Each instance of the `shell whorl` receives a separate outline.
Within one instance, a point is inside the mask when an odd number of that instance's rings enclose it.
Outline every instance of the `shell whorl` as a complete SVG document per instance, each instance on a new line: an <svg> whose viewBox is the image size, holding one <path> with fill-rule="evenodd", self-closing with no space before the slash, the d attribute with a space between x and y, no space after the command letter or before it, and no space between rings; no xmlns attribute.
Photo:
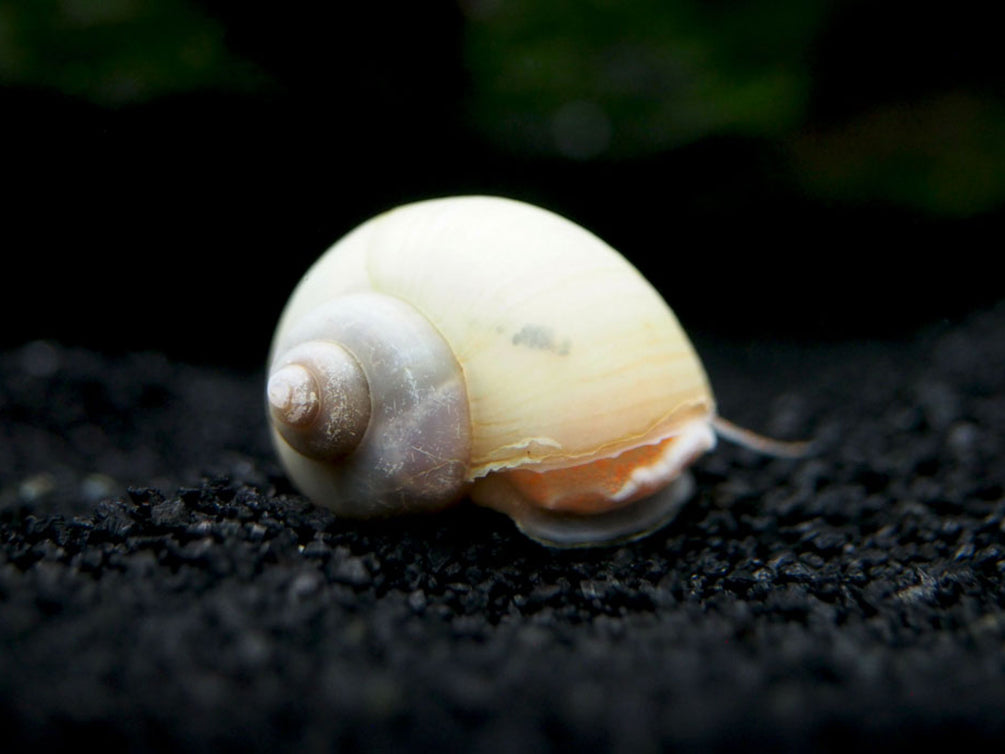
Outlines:
<svg viewBox="0 0 1005 754"><path fill-rule="evenodd" d="M271 418L277 431L289 445L305 456L320 461L334 461L355 450L363 438L371 418L371 399L368 381L356 358L336 342L312 340L294 346L284 353L274 366L266 387Z"/></svg>
<svg viewBox="0 0 1005 754"><path fill-rule="evenodd" d="M306 495L346 516L369 517L443 508L458 499L464 492L470 452L470 416L462 371L445 340L421 313L396 298L369 292L336 297L282 328L273 347L268 391L274 443L293 480Z"/></svg>

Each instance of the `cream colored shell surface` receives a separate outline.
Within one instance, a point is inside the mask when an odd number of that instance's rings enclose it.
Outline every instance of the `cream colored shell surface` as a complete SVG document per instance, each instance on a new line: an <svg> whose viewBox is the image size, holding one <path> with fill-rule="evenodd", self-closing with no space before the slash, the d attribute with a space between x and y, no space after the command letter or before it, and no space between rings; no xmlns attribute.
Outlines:
<svg viewBox="0 0 1005 754"><path fill-rule="evenodd" d="M405 300L421 311L446 338L464 372L471 412L472 432L471 479L494 470L532 464L544 468L586 461L671 435L683 419L713 413L713 403L704 370L669 307L635 268L603 241L579 226L549 211L513 200L472 195L409 204L376 217L349 233L316 262L295 290L280 321L275 344L289 325L324 301L348 292L372 290Z"/></svg>

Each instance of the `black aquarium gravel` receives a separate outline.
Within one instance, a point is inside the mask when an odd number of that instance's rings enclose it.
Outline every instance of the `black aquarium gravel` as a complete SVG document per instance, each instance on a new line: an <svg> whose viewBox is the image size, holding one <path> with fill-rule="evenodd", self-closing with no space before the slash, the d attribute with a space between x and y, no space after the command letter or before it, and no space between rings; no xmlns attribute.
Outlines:
<svg viewBox="0 0 1005 754"><path fill-rule="evenodd" d="M665 751L908 751L921 745L999 748L1005 734L1005 306L925 329L912 340L814 345L697 342L726 417L776 436L818 438L820 454L802 461L772 460L724 443L694 467L699 493L673 524L644 540L611 549L550 551L526 539L502 516L467 505L437 516L365 525L339 519L299 498L282 476L265 438L261 375L175 364L156 354L115 357L38 341L0 353L0 747L9 752L100 745L99 751Z"/></svg>

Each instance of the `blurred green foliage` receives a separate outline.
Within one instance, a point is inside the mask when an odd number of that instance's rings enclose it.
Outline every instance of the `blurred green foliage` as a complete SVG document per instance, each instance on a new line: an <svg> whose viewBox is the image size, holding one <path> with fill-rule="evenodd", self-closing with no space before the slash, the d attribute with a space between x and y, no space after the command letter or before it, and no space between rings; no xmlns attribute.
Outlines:
<svg viewBox="0 0 1005 754"><path fill-rule="evenodd" d="M472 86L471 114L478 129L502 145L538 153L556 153L578 159L635 157L672 148L715 132L776 136L797 126L804 112L810 80L805 58L808 48L825 15L828 0L712 2L685 0L556 0L472 0L465 4L467 19L465 46Z"/></svg>
<svg viewBox="0 0 1005 754"><path fill-rule="evenodd" d="M1005 199L1005 105L989 96L971 92L938 93L906 102L893 102L871 108L831 128L822 130L804 129L789 140L798 176L806 187L819 196L857 203L883 201L935 213L963 216L996 209Z"/></svg>
<svg viewBox="0 0 1005 754"><path fill-rule="evenodd" d="M968 216L1000 208L1005 202L1005 107L979 70L980 84L969 88L966 81L928 81L968 45L967 30L983 27L970 8L945 10L946 18L966 20L939 39L940 11L920 15L922 26L899 28L917 14L907 3L885 11L886 26L870 31L877 5L820 0L456 0L460 35L456 65L463 69L467 85L457 111L421 113L423 117L452 118L459 111L476 140L506 155L563 160L641 163L709 137L727 135L752 140L784 159L791 187L813 198L861 205L881 203L942 215ZM204 91L244 92L255 96L294 80L328 84L317 72L287 67L276 57L249 61L229 48L227 14L244 14L239 3L190 0L0 0L0 87L49 90L112 108L140 104L170 95ZM417 82L405 74L415 62L385 42L396 15L392 5L347 20L335 7L324 6L333 43L349 49L330 73L334 91L347 91L337 80L360 82L345 105L356 119L367 118L367 98L404 101ZM258 26L239 26L246 39L261 35L245 48L297 59L298 32L316 22L305 3L258 14ZM821 55L831 76L844 76L844 64L859 65L837 97L841 105L830 111L818 78ZM430 20L429 26L405 31L436 46L455 40L456 30ZM891 93L877 89L855 102L856 85L874 80L899 84L914 74L919 80ZM864 29L878 40L871 59L859 62L855 34ZM389 56L390 77L365 72L372 55ZM318 68L328 59L320 48L303 65ZM930 49L935 56L915 74L912 66ZM897 42L928 34L933 37L898 49ZM829 34L829 47L821 53L821 40Z"/></svg>
<svg viewBox="0 0 1005 754"><path fill-rule="evenodd" d="M939 89L939 82L905 81L906 89L921 91L910 98L867 104L833 123L817 125L809 112L817 44L839 4L826 0L716 2L705 0L553 0L471 0L467 2L466 52L472 93L469 111L478 131L508 150L581 159L643 158L713 135L729 134L770 140L778 152L789 156L793 183L817 197L857 204L880 202L938 214L965 216L995 209L1005 203L1005 106L984 89ZM943 40L936 25L921 29L930 33L933 55L941 43L967 46L967 40L952 37L960 25L948 29ZM897 29L887 29L892 70L900 70ZM853 38L836 48L852 62L857 54ZM866 26L871 20L868 4L853 10ZM916 33L908 22L901 33Z"/></svg>
<svg viewBox="0 0 1005 754"><path fill-rule="evenodd" d="M65 94L111 107L146 101L162 96L206 89L250 89L263 84L266 78L249 63L229 53L224 44L224 27L187 0L0 0L0 81L1 85L56 89Z"/></svg>

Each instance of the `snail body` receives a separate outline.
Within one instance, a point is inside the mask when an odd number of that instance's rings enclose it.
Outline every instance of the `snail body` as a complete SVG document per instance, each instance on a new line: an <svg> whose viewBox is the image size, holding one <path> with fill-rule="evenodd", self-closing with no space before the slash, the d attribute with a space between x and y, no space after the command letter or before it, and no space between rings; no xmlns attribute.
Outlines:
<svg viewBox="0 0 1005 754"><path fill-rule="evenodd" d="M292 482L312 500L349 517L373 517L442 509L465 497L508 514L527 535L554 547L599 544L642 536L671 519L693 488L687 465L716 444L715 404L703 366L672 311L642 275L612 248L585 229L547 210L509 199L467 195L401 206L363 223L328 250L300 281L281 316L270 354L268 399L274 445Z"/></svg>

